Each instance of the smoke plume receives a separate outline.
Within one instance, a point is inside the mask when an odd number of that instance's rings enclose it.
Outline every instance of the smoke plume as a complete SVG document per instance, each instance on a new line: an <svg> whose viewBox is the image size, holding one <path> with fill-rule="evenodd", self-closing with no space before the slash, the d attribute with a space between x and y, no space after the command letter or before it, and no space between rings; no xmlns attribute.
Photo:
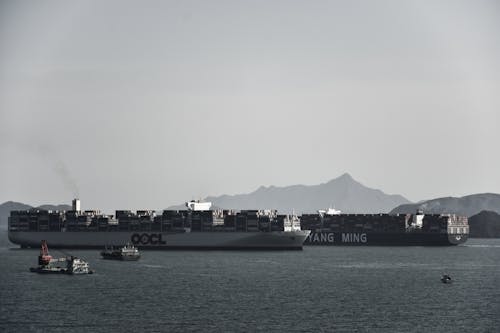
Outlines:
<svg viewBox="0 0 500 333"><path fill-rule="evenodd" d="M79 190L76 181L71 175L67 167L64 162L60 160L56 160L55 164L54 165L54 169L57 174L61 179L65 188L69 191L72 192L74 198L79 198Z"/></svg>

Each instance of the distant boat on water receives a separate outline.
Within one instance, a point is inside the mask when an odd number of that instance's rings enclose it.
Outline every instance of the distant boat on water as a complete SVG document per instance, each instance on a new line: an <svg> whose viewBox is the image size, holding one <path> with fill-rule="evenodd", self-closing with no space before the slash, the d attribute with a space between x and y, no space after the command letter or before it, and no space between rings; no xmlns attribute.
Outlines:
<svg viewBox="0 0 500 333"><path fill-rule="evenodd" d="M139 251L136 247L129 243L124 246L120 248L106 247L105 250L101 251L101 256L105 259L110 259L128 261L134 261L139 260L141 256Z"/></svg>

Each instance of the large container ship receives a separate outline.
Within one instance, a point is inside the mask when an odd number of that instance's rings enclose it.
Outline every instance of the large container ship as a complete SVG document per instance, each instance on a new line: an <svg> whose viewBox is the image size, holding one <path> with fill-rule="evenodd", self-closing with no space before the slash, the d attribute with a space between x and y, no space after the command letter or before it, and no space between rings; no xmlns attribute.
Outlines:
<svg viewBox="0 0 500 333"><path fill-rule="evenodd" d="M129 242L142 249L235 249L300 250L310 231L301 229L297 219L287 215L281 215L273 210L247 210L239 211L211 209L211 203L193 201L186 203L187 210L165 210L158 214L154 211L148 210L131 211L125 210L116 211L115 215L106 215L94 210L80 210L80 200L74 199L72 205L72 210L66 211L26 210L22 211L10 211L8 236L10 241L23 247L39 247L40 242L45 239L52 248L103 248L107 246L122 246Z"/></svg>
<svg viewBox="0 0 500 333"><path fill-rule="evenodd" d="M41 240L47 240L52 247L67 248L102 248L106 246L120 246L131 243L141 248L164 249L301 249L303 245L455 245L463 243L468 239L469 229L467 217L450 214L424 214L420 212L413 214L344 214L334 209L322 210L315 214L303 214L300 218L294 215L280 215L274 210L244 210L240 211L211 209L211 203L188 201L186 210L165 210L159 214L149 210L130 211L126 210L118 210L114 216L102 214L98 211L91 210L81 211L79 200L75 199L71 211L52 211L36 210L12 211L9 220L9 237L10 241L23 247L38 247Z"/></svg>
<svg viewBox="0 0 500 333"><path fill-rule="evenodd" d="M416 246L423 245L457 245L463 243L468 239L469 229L467 217L450 214L425 214L420 211L415 214L342 214L339 210L329 209L320 211L316 214L306 214L301 216L301 228L312 231L303 245L412 245Z"/></svg>

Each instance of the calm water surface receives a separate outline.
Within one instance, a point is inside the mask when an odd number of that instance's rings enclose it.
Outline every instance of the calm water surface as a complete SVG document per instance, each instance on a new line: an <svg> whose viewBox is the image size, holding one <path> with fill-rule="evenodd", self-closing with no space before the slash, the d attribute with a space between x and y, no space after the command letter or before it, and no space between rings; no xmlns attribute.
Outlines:
<svg viewBox="0 0 500 333"><path fill-rule="evenodd" d="M83 276L41 275L28 272L29 267L36 265L38 250L9 249L7 245L0 247L0 332L129 332L133 331L164 332L210 332L233 331L260 332L280 331L301 332L500 332L500 240L472 239L465 246L449 247L305 247L303 251L281 252L197 252L193 251L171 252L144 252L139 262L103 261L96 250L68 251L89 261L96 274ZM452 285L441 284L440 278L446 272L455 279ZM56 257L62 254L54 250L50 253Z"/></svg>

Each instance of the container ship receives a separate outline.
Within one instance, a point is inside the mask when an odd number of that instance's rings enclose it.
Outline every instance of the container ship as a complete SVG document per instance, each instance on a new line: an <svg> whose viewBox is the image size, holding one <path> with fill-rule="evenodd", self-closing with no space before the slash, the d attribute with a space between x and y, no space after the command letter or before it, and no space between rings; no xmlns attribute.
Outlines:
<svg viewBox="0 0 500 333"><path fill-rule="evenodd" d="M425 214L420 211L413 214L343 214L336 209L320 210L316 214L290 215L280 215L274 210L211 210L211 203L188 201L186 210L165 210L158 215L155 211L141 210L134 212L127 210L118 210L114 216L102 214L98 211L88 210L84 211L80 210L80 200L74 199L71 211L48 211L40 210L12 211L9 218L9 237L10 241L23 247L38 247L41 240L47 240L52 247L67 248L101 248L105 246L122 246L129 243L141 248L162 249L301 249L303 245L457 245L463 243L468 239L469 229L467 217L450 214Z"/></svg>
<svg viewBox="0 0 500 333"><path fill-rule="evenodd" d="M311 234L307 238L304 245L393 245L397 246L404 245L422 246L431 245L457 245L463 243L468 239L469 229L467 217L450 214L424 214L421 210L414 214L343 214L336 209L320 210L315 214L305 214L301 216L301 228L310 230Z"/></svg>
<svg viewBox="0 0 500 333"><path fill-rule="evenodd" d="M274 210L244 210L240 211L211 209L211 203L193 201L186 203L186 210L165 210L158 214L154 211L146 210L131 211L127 210L117 210L114 215L106 215L94 210L80 210L80 200L76 199L72 201L72 210L64 211L30 210L10 211L8 237L11 242L25 248L38 246L43 239L53 248L102 248L106 246L121 246L130 243L142 249L199 249L224 250L231 249L300 250L311 231L301 229L297 219L287 215L280 215Z"/></svg>

